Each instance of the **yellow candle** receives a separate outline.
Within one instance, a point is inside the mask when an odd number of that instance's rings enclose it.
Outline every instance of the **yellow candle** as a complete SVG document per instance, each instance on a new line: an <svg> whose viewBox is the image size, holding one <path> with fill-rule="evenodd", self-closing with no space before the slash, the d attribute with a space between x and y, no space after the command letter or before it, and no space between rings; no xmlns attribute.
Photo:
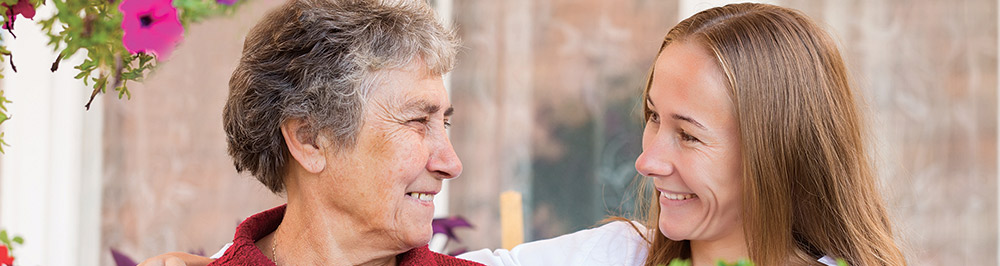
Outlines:
<svg viewBox="0 0 1000 266"><path fill-rule="evenodd" d="M507 249L511 249L524 241L523 234L523 221L522 198L521 193L514 191L507 191L500 194L500 205L502 248Z"/></svg>

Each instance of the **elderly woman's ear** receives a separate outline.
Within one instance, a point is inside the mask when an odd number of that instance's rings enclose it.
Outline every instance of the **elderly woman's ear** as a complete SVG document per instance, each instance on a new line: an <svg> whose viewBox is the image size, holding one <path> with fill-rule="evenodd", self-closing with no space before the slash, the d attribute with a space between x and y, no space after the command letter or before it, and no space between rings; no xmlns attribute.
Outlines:
<svg viewBox="0 0 1000 266"><path fill-rule="evenodd" d="M319 134L306 130L308 126L303 120L297 119L289 119L281 125L281 131L291 156L302 168L311 173L319 173L325 168L326 164L325 149L330 147L330 143L326 138Z"/></svg>

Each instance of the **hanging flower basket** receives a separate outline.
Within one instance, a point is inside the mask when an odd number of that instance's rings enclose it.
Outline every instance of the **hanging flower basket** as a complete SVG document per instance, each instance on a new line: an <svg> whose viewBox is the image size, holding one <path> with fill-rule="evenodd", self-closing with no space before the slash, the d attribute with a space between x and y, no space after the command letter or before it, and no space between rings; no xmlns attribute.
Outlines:
<svg viewBox="0 0 1000 266"><path fill-rule="evenodd" d="M91 96L84 106L87 110L96 96L110 89L117 93L118 99L131 97L128 87L129 82L138 82L158 64L168 60L175 46L182 41L185 28L209 16L232 13L243 1L237 0L49 0L0 0L0 11L3 15L1 28L9 33L10 38L17 39L16 21L26 19L39 24L49 39L48 45L58 54L51 66L50 71L59 71L61 60L82 51L86 52L87 57L81 64L72 67L79 73L74 77L83 81L86 86L92 87ZM0 38L0 62L6 62L14 73L18 72L13 53L6 49L7 35ZM36 18L36 9L44 4L52 5L56 11L50 18ZM11 118L4 104L12 102L0 92L0 124ZM0 154L5 143L0 132ZM40 60L34 58L26 59L18 58L18 60Z"/></svg>

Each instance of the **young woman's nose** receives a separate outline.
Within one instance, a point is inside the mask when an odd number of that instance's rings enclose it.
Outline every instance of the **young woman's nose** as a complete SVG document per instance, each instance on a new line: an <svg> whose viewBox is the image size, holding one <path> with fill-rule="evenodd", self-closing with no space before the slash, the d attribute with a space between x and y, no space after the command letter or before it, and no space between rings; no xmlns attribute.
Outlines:
<svg viewBox="0 0 1000 266"><path fill-rule="evenodd" d="M642 152L636 160L635 165L637 171L644 176L651 177L663 177L671 175L675 172L675 168L674 161L676 157L676 147L668 138L652 139L649 143L644 143Z"/></svg>

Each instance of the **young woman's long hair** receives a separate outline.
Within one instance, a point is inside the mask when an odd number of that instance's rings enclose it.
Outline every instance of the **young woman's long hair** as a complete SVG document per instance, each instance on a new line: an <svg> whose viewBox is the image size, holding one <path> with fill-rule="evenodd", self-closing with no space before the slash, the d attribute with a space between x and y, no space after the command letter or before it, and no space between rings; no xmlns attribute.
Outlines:
<svg viewBox="0 0 1000 266"><path fill-rule="evenodd" d="M818 257L827 256L844 259L852 265L906 265L904 257L894 241L891 224L878 188L875 174L866 150L862 117L849 82L845 65L834 42L819 26L797 11L771 5L746 3L708 9L682 21L667 34L660 50L674 42L684 42L703 46L713 53L728 80L728 87L739 125L742 155L743 220L750 258L758 265L816 265ZM651 244L646 265L666 264L674 258L691 258L689 241L671 241L658 230L659 205L655 194L640 207L648 208L646 225L651 231L647 235ZM652 77L652 71L644 93L647 99Z"/></svg>

